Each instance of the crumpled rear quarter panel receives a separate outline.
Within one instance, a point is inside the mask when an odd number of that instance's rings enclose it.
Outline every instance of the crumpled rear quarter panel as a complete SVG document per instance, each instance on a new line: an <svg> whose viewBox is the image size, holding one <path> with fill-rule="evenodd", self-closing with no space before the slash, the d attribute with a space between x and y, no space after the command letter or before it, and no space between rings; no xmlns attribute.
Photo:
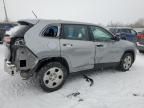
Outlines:
<svg viewBox="0 0 144 108"><path fill-rule="evenodd" d="M49 23L45 21L41 21L33 27L26 33L24 37L26 44L26 45L34 54L38 56L39 60L40 59L51 57L56 57L60 56L60 51L59 38L55 38L47 37L42 36L42 31L43 31L45 27L49 25Z"/></svg>

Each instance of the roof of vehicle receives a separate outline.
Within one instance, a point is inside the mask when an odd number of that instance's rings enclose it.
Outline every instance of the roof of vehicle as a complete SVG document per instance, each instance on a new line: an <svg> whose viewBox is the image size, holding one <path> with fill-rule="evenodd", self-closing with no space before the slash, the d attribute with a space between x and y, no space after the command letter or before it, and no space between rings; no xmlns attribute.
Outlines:
<svg viewBox="0 0 144 108"><path fill-rule="evenodd" d="M110 29L133 29L130 27L107 27Z"/></svg>
<svg viewBox="0 0 144 108"><path fill-rule="evenodd" d="M91 25L95 25L97 24L88 23L81 22L73 21L59 20L51 20L37 19L26 19L24 20L20 20L18 21L19 23L24 22L32 24L37 24L39 22L54 23L65 24L78 24ZM99 25L97 25L97 26L98 26Z"/></svg>

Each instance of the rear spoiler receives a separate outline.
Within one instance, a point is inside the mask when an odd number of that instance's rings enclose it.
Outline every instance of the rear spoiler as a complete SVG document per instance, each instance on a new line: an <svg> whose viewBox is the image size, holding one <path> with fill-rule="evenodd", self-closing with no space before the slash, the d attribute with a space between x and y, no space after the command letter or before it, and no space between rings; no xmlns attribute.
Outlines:
<svg viewBox="0 0 144 108"><path fill-rule="evenodd" d="M19 24L24 25L32 26L38 23L40 21L37 19L33 20L23 20L17 21Z"/></svg>

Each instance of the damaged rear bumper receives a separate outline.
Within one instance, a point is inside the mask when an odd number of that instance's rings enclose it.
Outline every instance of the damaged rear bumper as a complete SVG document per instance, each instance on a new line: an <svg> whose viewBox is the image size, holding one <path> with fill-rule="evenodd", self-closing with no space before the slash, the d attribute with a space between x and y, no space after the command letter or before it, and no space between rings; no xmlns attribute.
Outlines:
<svg viewBox="0 0 144 108"><path fill-rule="evenodd" d="M38 62L38 59L36 55L35 54L34 55L32 51L25 46L17 46L17 48L11 50L13 51L11 53L8 46L6 49L8 50L7 52L7 56L5 57L4 66L5 72L9 73L11 75L15 75L16 73L20 73L21 77L29 77L32 73L31 71L34 69ZM14 59L12 60L12 62L10 58Z"/></svg>

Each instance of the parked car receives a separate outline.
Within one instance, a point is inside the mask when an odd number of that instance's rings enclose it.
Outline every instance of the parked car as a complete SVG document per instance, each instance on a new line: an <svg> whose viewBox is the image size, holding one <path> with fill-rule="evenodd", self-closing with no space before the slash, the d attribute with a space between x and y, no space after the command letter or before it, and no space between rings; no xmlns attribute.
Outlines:
<svg viewBox="0 0 144 108"><path fill-rule="evenodd" d="M142 32L138 34L137 37L137 47L140 53L144 53L144 32Z"/></svg>
<svg viewBox="0 0 144 108"><path fill-rule="evenodd" d="M117 27L110 27L109 30L115 35L120 36L120 38L126 40L130 41L134 43L136 43L137 39L137 32L131 28Z"/></svg>
<svg viewBox="0 0 144 108"><path fill-rule="evenodd" d="M122 71L128 71L130 67L131 67L135 60L136 47L133 43L123 40L121 40L117 37L116 37L104 28L94 24L67 21L57 20L25 20L21 21L18 21L19 25L15 27L6 33L4 40L4 44L6 48L5 71L11 74L11 75L15 75L16 73L20 73L21 77L27 79L36 74L38 77L39 82L42 89L48 92L54 91L62 87L69 73L87 70L91 70L100 68L111 67L118 67Z"/></svg>
<svg viewBox="0 0 144 108"><path fill-rule="evenodd" d="M9 30L13 27L17 25L13 23L0 23L0 43L2 43L3 35L4 37L5 32Z"/></svg>

